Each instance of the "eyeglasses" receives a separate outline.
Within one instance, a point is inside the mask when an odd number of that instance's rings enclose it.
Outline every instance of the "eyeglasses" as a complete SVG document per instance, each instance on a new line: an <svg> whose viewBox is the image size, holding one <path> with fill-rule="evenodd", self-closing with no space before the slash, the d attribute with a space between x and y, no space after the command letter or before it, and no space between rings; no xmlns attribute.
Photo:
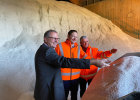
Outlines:
<svg viewBox="0 0 140 100"><path fill-rule="evenodd" d="M79 37L73 36L70 37L72 38L76 38L77 39Z"/></svg>
<svg viewBox="0 0 140 100"><path fill-rule="evenodd" d="M54 40L59 40L61 38L49 37L48 38L56 39Z"/></svg>

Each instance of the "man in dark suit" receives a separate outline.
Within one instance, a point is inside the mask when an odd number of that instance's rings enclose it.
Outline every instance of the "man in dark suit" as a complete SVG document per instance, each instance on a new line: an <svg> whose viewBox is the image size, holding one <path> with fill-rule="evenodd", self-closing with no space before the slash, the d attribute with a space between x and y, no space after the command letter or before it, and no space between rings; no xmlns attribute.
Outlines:
<svg viewBox="0 0 140 100"><path fill-rule="evenodd" d="M74 68L79 68L81 69L90 68L90 64L93 64L99 67L103 67L108 66L108 60L93 60L95 59L90 60L86 59L82 59L66 58L62 56L58 56L54 49L58 43L58 39L59 40L57 32L54 30L48 30L44 35L44 42L37 51L35 57L35 62L36 78L36 82L34 94L35 100L65 100L65 96L63 84L63 80L62 82L60 67L62 67L69 68L67 67L73 68L74 65Z"/></svg>

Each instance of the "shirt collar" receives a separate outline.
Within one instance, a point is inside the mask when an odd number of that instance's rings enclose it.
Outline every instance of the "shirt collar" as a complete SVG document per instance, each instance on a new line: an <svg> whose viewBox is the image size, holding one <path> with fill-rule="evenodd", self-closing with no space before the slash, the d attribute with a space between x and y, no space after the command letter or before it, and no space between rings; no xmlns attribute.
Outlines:
<svg viewBox="0 0 140 100"><path fill-rule="evenodd" d="M44 45L48 47L49 46L45 43L43 43Z"/></svg>
<svg viewBox="0 0 140 100"><path fill-rule="evenodd" d="M73 46L72 45L70 40L66 39L66 41L65 41L68 45L72 46L72 48L78 46L77 42L76 44L75 42Z"/></svg>

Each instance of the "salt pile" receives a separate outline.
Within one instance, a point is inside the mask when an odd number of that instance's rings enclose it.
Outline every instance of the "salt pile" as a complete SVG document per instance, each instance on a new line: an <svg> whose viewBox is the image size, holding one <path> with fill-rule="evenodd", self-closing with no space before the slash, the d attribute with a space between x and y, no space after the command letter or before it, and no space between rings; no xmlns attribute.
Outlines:
<svg viewBox="0 0 140 100"><path fill-rule="evenodd" d="M115 100L130 93L134 91L140 91L140 71L140 57L136 56L127 56L129 57L124 57L117 60L112 63L110 67L104 68L99 71L90 85L87 90L82 99L83 100L94 100L92 99L96 98L96 100Z"/></svg>

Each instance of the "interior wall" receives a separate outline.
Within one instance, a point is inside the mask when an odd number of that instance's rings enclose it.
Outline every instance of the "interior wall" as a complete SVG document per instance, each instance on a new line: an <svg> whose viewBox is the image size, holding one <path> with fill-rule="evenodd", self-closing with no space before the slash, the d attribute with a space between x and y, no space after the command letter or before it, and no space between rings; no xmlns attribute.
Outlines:
<svg viewBox="0 0 140 100"><path fill-rule="evenodd" d="M140 7L140 0L105 0L101 2L100 2L90 5L86 6L86 8L106 18L110 20L119 27L125 32L138 39L140 39L140 13L139 15Z"/></svg>

